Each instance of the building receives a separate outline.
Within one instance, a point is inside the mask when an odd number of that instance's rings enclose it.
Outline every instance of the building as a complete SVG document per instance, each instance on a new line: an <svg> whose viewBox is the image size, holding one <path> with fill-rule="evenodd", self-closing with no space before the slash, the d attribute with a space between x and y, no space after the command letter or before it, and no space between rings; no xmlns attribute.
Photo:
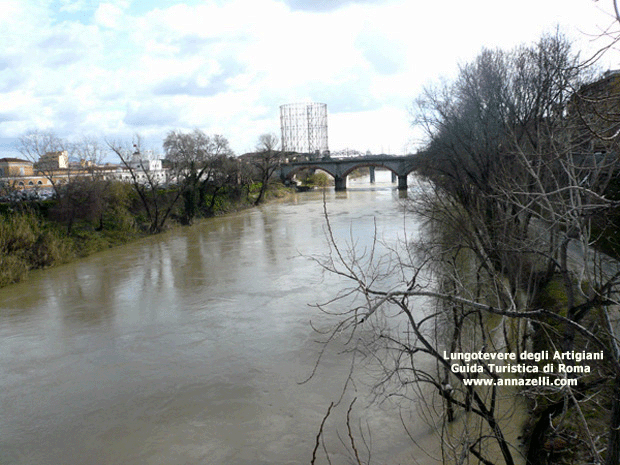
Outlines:
<svg viewBox="0 0 620 465"><path fill-rule="evenodd" d="M51 187L50 181L44 176L33 168L33 163L27 160L16 158L2 158L0 161L0 187L19 190L33 188Z"/></svg>
<svg viewBox="0 0 620 465"><path fill-rule="evenodd" d="M146 157L138 151L133 153L131 158L127 164L134 174L138 182L143 183L148 181L158 183L164 183L167 179L167 170L163 168L161 159L156 159L152 158L152 153L148 152ZM126 171L125 176L121 174L120 179L131 177L130 169L125 169L121 171Z"/></svg>
<svg viewBox="0 0 620 465"><path fill-rule="evenodd" d="M65 149L64 151L48 152L41 156L38 161L34 164L34 168L40 170L48 170L69 169L69 162L68 153Z"/></svg>
<svg viewBox="0 0 620 465"><path fill-rule="evenodd" d="M70 162L66 151L44 153L36 163L18 158L0 158L0 188L11 190L44 189L44 188L53 189L60 185L68 183L71 179L79 177L89 177L93 179L116 180L127 182L133 182L134 178L139 183L163 184L169 181L169 169L162 167L162 159L155 159L148 153L144 156L138 152L132 155L127 165L107 164L99 166L87 161Z"/></svg>
<svg viewBox="0 0 620 465"><path fill-rule="evenodd" d="M0 178L6 177L29 176L33 176L33 163L27 160L16 158L0 158Z"/></svg>
<svg viewBox="0 0 620 465"><path fill-rule="evenodd" d="M620 70L612 70L604 73L601 78L593 82L585 84L573 96L569 105L569 114L574 118L573 129L577 138L577 142L584 152L605 152L611 149L611 144L616 144L620 139Z"/></svg>

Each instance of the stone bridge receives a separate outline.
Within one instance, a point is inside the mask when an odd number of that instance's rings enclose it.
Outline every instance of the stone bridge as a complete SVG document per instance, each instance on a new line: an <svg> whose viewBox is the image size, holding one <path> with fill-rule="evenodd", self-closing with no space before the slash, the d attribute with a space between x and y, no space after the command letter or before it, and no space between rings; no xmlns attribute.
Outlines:
<svg viewBox="0 0 620 465"><path fill-rule="evenodd" d="M292 177L298 172L305 169L319 169L326 172L334 178L335 184L335 189L338 191L346 189L346 181L347 175L359 168L370 167L371 171L371 182L374 182L374 168L384 168L390 170L398 180L398 189L407 189L407 175L417 168L417 157L414 155L403 156L376 155L351 158L342 158L338 159L326 158L314 160L297 161L280 165L280 175L282 182L291 181Z"/></svg>

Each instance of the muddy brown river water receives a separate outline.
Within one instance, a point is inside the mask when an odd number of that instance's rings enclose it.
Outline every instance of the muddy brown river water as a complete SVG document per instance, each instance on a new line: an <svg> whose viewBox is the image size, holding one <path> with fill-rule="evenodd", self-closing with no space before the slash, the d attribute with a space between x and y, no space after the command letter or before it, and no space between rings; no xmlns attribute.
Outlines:
<svg viewBox="0 0 620 465"><path fill-rule="evenodd" d="M311 373L320 348L310 322L327 327L330 322L309 304L331 297L342 284L334 277L324 275L310 256L326 252L322 191L316 191L132 243L65 266L33 273L26 282L0 289L0 463L53 465L102 464L281 464L310 463L318 428L330 402L338 400L349 370L350 356L333 347L326 354L310 382L298 384ZM326 200L337 239L369 241L376 225L381 238L394 241L403 228L402 204L387 172L377 172L378 183L371 187L366 180L350 180L346 193L326 192ZM345 434L343 420L349 400L358 396L356 418L371 430L373 463L408 463L411 445L396 408L389 403L372 404L361 372L360 382L348 390L342 405L335 409L326 425L326 442L333 464L348 463L348 456L335 431ZM408 426L420 441L428 440L428 424L405 415Z"/></svg>

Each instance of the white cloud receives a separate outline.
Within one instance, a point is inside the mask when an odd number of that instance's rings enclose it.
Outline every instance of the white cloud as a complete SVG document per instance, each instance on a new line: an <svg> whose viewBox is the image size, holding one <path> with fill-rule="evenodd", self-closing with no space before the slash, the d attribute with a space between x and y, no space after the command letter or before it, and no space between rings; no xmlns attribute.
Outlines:
<svg viewBox="0 0 620 465"><path fill-rule="evenodd" d="M279 130L278 105L310 99L328 104L330 149L348 147L401 153L411 136L407 109L424 84L455 72L458 64L475 57L483 46L511 47L536 40L543 30L551 31L558 21L571 37L579 37L579 30L592 33L609 24L611 20L597 10L598 3L581 0L522 1L517 7L493 0L434 2L413 2L409 0L371 1L339 1L338 5L294 0L208 0L200 2L183 2L108 0L102 3L83 0L4 0L0 5L0 95L3 105L0 121L0 139L14 138L27 128L55 129L70 138L84 132L112 137L129 137L138 129L154 139L163 138L169 129L201 129L226 135L237 152L252 150L259 134Z"/></svg>
<svg viewBox="0 0 620 465"><path fill-rule="evenodd" d="M386 106L376 110L367 112L343 113L329 116L328 136L332 150L337 150L345 148L353 148L364 152L369 149L372 153L388 153L401 154L408 153L413 149L412 145L414 134L409 124L409 117L406 109Z"/></svg>
<svg viewBox="0 0 620 465"><path fill-rule="evenodd" d="M24 4L18 0L7 0L0 3L0 18L4 18L4 21L0 20L0 21L8 23L10 19L18 15L22 12L22 8L19 6Z"/></svg>
<svg viewBox="0 0 620 465"><path fill-rule="evenodd" d="M99 25L112 29L120 29L126 25L126 20L124 8L123 9L124 4L106 3L101 3L95 11L94 16L95 22Z"/></svg>
<svg viewBox="0 0 620 465"><path fill-rule="evenodd" d="M60 0L61 5L60 11L65 11L70 13L74 13L86 10L89 8L89 4L87 0Z"/></svg>

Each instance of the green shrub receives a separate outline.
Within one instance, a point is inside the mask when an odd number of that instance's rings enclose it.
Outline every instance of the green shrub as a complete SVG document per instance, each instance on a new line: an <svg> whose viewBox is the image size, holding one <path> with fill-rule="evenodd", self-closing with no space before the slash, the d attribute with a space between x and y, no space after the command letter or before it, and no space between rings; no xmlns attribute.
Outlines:
<svg viewBox="0 0 620 465"><path fill-rule="evenodd" d="M230 197L225 193L215 194L215 198L211 195L207 195L205 199L205 203L210 214L212 215L216 215L228 212L232 209L232 205Z"/></svg>
<svg viewBox="0 0 620 465"><path fill-rule="evenodd" d="M262 185L262 183L260 182L255 182L250 185L248 190L250 195L251 194L254 195L254 194L258 194L260 192Z"/></svg>
<svg viewBox="0 0 620 465"><path fill-rule="evenodd" d="M55 264L67 262L74 257L73 245L70 239L51 229L45 229L39 235L37 239L30 249L29 260L31 268L39 268L51 266Z"/></svg>
<svg viewBox="0 0 620 465"><path fill-rule="evenodd" d="M123 204L115 204L106 210L103 216L102 223L104 230L115 231L124 231L132 233L137 230L136 219Z"/></svg>
<svg viewBox="0 0 620 465"><path fill-rule="evenodd" d="M302 184L308 186L326 187L329 183L329 178L327 174L323 172L316 172L309 175L302 180Z"/></svg>
<svg viewBox="0 0 620 465"><path fill-rule="evenodd" d="M97 252L109 248L110 244L106 238L101 233L84 229L79 230L75 230L72 235L74 241L74 245L77 255L83 257Z"/></svg>
<svg viewBox="0 0 620 465"><path fill-rule="evenodd" d="M45 226L36 215L30 212L21 212L15 211L9 215L0 215L0 287L23 279L30 269L44 267L69 260L73 255L71 241L64 237L50 226Z"/></svg>
<svg viewBox="0 0 620 465"><path fill-rule="evenodd" d="M135 231L119 230L105 230L101 231L101 233L108 243L110 247L127 243L134 239L142 235L136 229Z"/></svg>
<svg viewBox="0 0 620 465"><path fill-rule="evenodd" d="M39 224L38 220L33 214L27 213L21 213L15 212L8 215L2 215L0 218L0 251L4 254L10 254L17 251L30 248L37 238L39 231Z"/></svg>
<svg viewBox="0 0 620 465"><path fill-rule="evenodd" d="M2 261L0 265L0 286L21 280L26 274L29 269L40 268L68 261L74 256L72 241L54 228L53 224L42 221L34 213L15 211L9 215L0 215L0 257Z"/></svg>
<svg viewBox="0 0 620 465"><path fill-rule="evenodd" d="M560 276L556 276L544 286L540 291L537 297L536 304L544 309L556 312L561 314L566 312L566 308L568 303L568 298L564 284Z"/></svg>
<svg viewBox="0 0 620 465"><path fill-rule="evenodd" d="M19 256L15 255L8 255L0 254L0 287L2 287L12 283L18 282L23 279L24 279L28 272L30 267L26 260Z"/></svg>

